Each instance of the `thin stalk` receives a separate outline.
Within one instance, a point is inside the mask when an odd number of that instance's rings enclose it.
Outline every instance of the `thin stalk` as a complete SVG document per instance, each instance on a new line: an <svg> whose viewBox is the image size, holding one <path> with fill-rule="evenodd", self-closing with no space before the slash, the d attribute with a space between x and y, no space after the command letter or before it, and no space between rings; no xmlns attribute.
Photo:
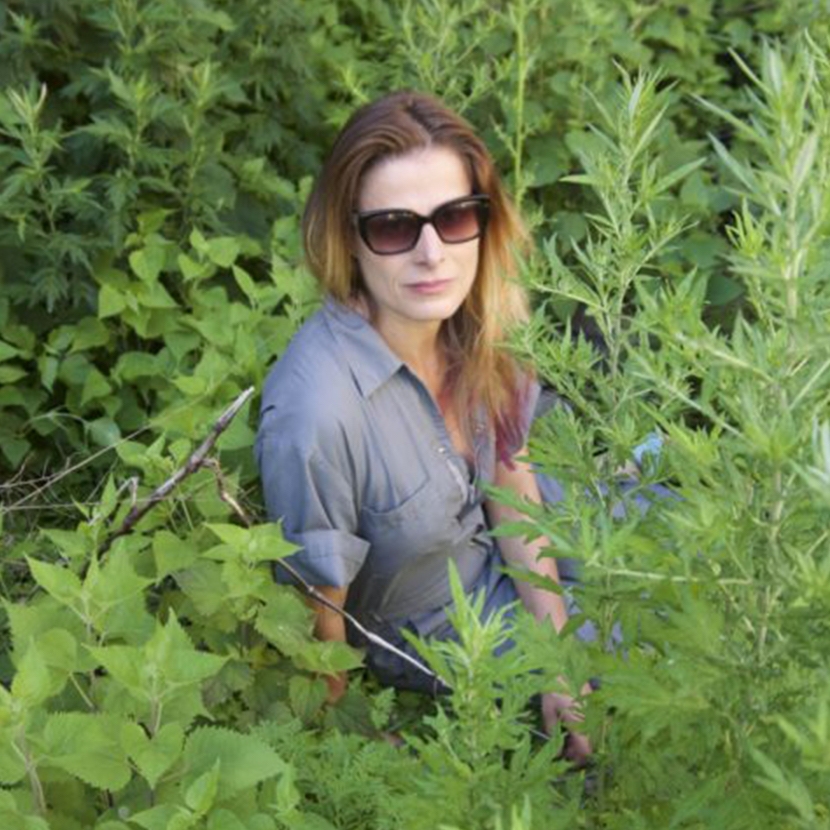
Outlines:
<svg viewBox="0 0 830 830"><path fill-rule="evenodd" d="M517 204L522 205L524 194L524 187L522 179L522 161L524 149L524 108L528 70L528 62L526 48L525 28L527 16L527 8L525 0L521 1L511 15L514 24L516 36L516 56L517 76L515 110L516 124L515 128L516 134L515 143L513 151L513 170L514 188Z"/></svg>
<svg viewBox="0 0 830 830"><path fill-rule="evenodd" d="M15 750L25 763L27 773L33 798L37 812L41 815L45 815L47 811L45 795L41 781L37 773L37 767L32 757L27 742L22 734L14 741L13 746Z"/></svg>

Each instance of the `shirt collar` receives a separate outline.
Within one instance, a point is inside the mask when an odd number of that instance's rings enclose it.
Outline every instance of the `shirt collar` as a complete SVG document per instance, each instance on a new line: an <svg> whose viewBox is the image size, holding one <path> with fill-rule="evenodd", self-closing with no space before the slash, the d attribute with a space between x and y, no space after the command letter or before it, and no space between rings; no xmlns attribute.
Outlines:
<svg viewBox="0 0 830 830"><path fill-rule="evenodd" d="M323 307L323 315L349 367L361 394L366 398L398 372L404 364L392 351L380 335L362 315L331 298L327 298Z"/></svg>

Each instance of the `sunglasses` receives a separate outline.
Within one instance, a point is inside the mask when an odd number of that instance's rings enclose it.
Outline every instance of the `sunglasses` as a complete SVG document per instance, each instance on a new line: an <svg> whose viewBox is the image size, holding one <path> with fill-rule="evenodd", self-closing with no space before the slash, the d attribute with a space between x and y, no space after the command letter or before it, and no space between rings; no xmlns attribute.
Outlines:
<svg viewBox="0 0 830 830"><path fill-rule="evenodd" d="M442 241L451 244L463 243L481 236L486 228L489 212L489 195L473 195L452 200L440 205L427 217L406 209L377 210L355 213L354 217L360 236L370 250L377 255L393 255L407 252L416 247L424 224L431 224Z"/></svg>

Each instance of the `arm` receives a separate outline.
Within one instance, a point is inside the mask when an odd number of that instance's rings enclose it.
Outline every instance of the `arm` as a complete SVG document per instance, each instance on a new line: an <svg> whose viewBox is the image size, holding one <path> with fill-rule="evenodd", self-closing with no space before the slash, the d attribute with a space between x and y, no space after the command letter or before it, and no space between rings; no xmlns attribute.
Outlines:
<svg viewBox="0 0 830 830"><path fill-rule="evenodd" d="M515 569L528 571L551 578L558 584L559 579L555 558L540 556L549 543L543 536L531 542L521 537L499 537L498 544L506 563ZM515 587L525 608L539 621L549 618L557 632L561 631L569 617L561 595L518 579ZM529 464L516 460L514 469L498 462L495 479L496 486L511 490L534 505L542 502L535 476ZM542 697L543 720L549 735L560 721L566 725L581 721L582 717L578 710L578 704L568 695L550 692ZM569 738L566 744L565 757L579 765L584 765L591 752L590 740L569 728ZM491 526L496 528L500 523L519 521L525 518L523 514L490 498L486 504ZM588 683L582 689L583 696L591 691ZM523 448L517 455L523 456L527 451Z"/></svg>
<svg viewBox="0 0 830 830"><path fill-rule="evenodd" d="M516 569L529 571L550 578L558 584L559 578L555 559L548 557L539 558L548 543L544 537L530 542L520 537L501 537L497 542L507 564ZM562 596L520 580L515 585L524 606L539 621L550 618L557 632L561 631L568 619ZM503 463L497 465L495 480L496 486L511 490L534 505L542 502L535 476L530 466L526 462L516 461L512 470ZM505 522L520 521L526 517L516 510L491 499L486 504L491 526L496 527Z"/></svg>
<svg viewBox="0 0 830 830"><path fill-rule="evenodd" d="M308 601L311 605L315 613L314 635L322 641L331 641L346 642L346 636L345 619L342 615L309 597ZM328 702L333 704L345 693L348 683L347 672L340 672L334 675L326 675L325 679L329 689ZM328 586L316 586L316 590L342 609L345 603L347 594L347 588Z"/></svg>

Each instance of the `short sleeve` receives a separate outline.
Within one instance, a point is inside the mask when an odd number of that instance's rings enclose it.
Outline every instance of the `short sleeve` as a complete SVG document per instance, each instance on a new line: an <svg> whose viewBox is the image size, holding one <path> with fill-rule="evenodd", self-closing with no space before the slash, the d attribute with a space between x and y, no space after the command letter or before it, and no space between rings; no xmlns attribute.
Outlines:
<svg viewBox="0 0 830 830"><path fill-rule="evenodd" d="M265 412L255 446L255 453L260 472L268 515L273 520L282 520L285 538L302 548L286 559L310 585L344 587L350 584L363 564L370 544L356 535L357 511L354 483L348 480L348 472L327 459L325 446L316 445L283 424L274 424L273 412ZM291 582L293 577L284 569L275 567L275 575L279 582Z"/></svg>

